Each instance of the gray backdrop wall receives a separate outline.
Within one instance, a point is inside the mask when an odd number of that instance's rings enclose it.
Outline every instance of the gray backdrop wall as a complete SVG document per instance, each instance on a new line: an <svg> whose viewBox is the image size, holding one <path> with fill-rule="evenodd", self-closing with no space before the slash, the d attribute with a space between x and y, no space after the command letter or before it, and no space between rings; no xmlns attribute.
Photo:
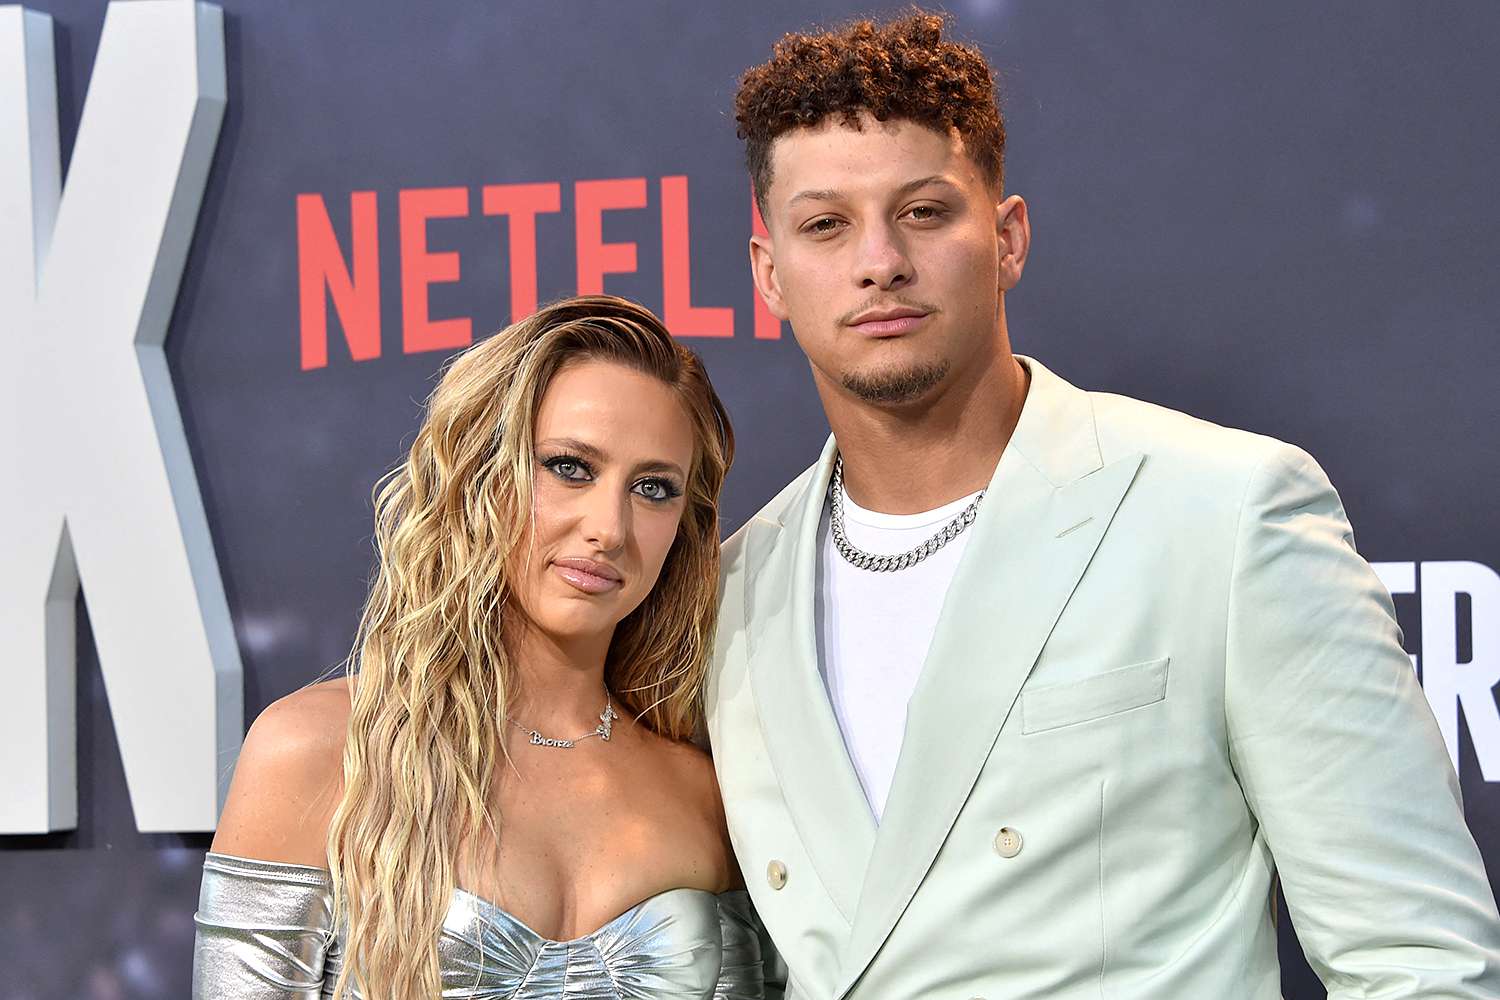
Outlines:
<svg viewBox="0 0 1500 1000"><path fill-rule="evenodd" d="M654 4L328 3L224 0L229 102L166 349L243 657L246 719L344 656L368 577L371 485L400 456L449 344L502 327L513 310L510 219L484 211L486 186L547 209L535 216L535 292L544 300L592 283L612 251L592 249L590 205L639 205L602 211L600 241L636 244L636 266L601 276L603 288L662 309L690 271L692 306L725 309L681 322L704 357L733 414L743 447L724 501L729 530L813 459L827 429L790 332L757 320L744 256L753 215L730 110L735 78L784 32L860 11L852 3ZM1491 274L1500 214L1493 188L1500 141L1493 39L1500 36L1500 7L1480 0L1428 6L1389 0L1188 5L952 0L960 33L980 44L1001 72L1010 131L1009 186L1030 201L1036 249L1010 306L1015 344L1080 386L1122 392L1299 443L1319 458L1342 493L1365 556L1415 580L1396 600L1409 650L1422 658L1424 629L1456 633L1452 662L1421 663L1445 677L1500 679L1499 532L1496 521L1500 284ZM87 620L86 595L79 612L79 822L75 831L0 838L0 998L186 997L199 863L209 835L137 833ZM1494 873L1500 872L1500 794L1481 769L1500 781L1500 746L1470 734L1498 724L1490 695L1457 707L1457 753L1468 818ZM102 24L98 0L29 0L55 18L63 156L70 153ZM299 297L299 277L333 261L317 240L323 212L345 262L360 238L378 260L378 310L365 318ZM415 218L425 210L427 251L458 254L457 280L432 282L422 317ZM1471 591L1422 599L1422 564L1465 563ZM1286 996L1323 996L1283 920Z"/></svg>

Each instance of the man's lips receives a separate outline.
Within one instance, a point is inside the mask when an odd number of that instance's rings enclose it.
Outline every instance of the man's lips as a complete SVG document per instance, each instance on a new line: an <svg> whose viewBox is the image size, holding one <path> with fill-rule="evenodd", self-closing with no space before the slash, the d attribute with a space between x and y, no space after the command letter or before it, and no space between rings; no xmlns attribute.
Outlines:
<svg viewBox="0 0 1500 1000"><path fill-rule="evenodd" d="M858 315L848 324L850 328L864 336L879 338L897 336L908 333L917 328L930 314L925 311L908 308L871 311Z"/></svg>
<svg viewBox="0 0 1500 1000"><path fill-rule="evenodd" d="M623 580L619 572L607 564L579 557L564 557L553 560L552 567L559 577L574 587L586 593L595 594L603 593L622 586Z"/></svg>

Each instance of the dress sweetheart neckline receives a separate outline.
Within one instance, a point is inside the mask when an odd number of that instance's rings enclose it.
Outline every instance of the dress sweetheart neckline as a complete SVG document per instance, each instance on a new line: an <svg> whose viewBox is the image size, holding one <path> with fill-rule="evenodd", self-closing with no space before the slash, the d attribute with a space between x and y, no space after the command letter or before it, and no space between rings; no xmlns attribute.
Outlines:
<svg viewBox="0 0 1500 1000"><path fill-rule="evenodd" d="M453 894L463 896L478 904L480 908L497 914L534 938L543 945L559 946L576 944L598 937L652 903L674 894L683 893L707 896L714 899L746 893L745 889L727 890L721 894L692 887L675 887L659 891L633 904L592 931L569 939L554 939L541 934L515 915L491 900L456 886Z"/></svg>
<svg viewBox="0 0 1500 1000"><path fill-rule="evenodd" d="M571 945L598 937L648 904L677 893L701 894L717 899L748 894L748 890L743 888L716 893L709 890L682 886L665 889L652 894L633 904L592 931L570 939L554 939L538 933L524 921L495 902L456 885L452 895L464 897L482 909L499 915L544 945ZM249 858L209 851L205 859L222 859L226 861L246 863L256 866L303 870L321 875L325 883L329 881L329 871L318 866L289 862L280 862Z"/></svg>

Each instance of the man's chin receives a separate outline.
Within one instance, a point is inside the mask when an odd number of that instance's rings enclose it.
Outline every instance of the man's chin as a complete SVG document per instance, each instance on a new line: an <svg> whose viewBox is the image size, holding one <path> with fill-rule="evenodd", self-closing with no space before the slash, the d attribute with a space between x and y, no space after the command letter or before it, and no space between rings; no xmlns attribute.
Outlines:
<svg viewBox="0 0 1500 1000"><path fill-rule="evenodd" d="M943 361L913 364L870 371L845 371L840 380L844 389L866 402L877 405L892 406L918 402L943 382L949 371L948 362Z"/></svg>

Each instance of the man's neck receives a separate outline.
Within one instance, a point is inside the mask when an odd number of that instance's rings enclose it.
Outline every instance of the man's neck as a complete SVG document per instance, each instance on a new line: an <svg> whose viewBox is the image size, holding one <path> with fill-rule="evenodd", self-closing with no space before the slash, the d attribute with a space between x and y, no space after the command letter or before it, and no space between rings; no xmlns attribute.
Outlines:
<svg viewBox="0 0 1500 1000"><path fill-rule="evenodd" d="M997 353L983 369L960 373L935 390L933 397L906 407L885 407L852 398L842 386L818 385L844 465L845 486L852 500L863 508L885 513L906 514L931 510L986 487L1016 426L1029 386L1030 375L1007 349Z"/></svg>

